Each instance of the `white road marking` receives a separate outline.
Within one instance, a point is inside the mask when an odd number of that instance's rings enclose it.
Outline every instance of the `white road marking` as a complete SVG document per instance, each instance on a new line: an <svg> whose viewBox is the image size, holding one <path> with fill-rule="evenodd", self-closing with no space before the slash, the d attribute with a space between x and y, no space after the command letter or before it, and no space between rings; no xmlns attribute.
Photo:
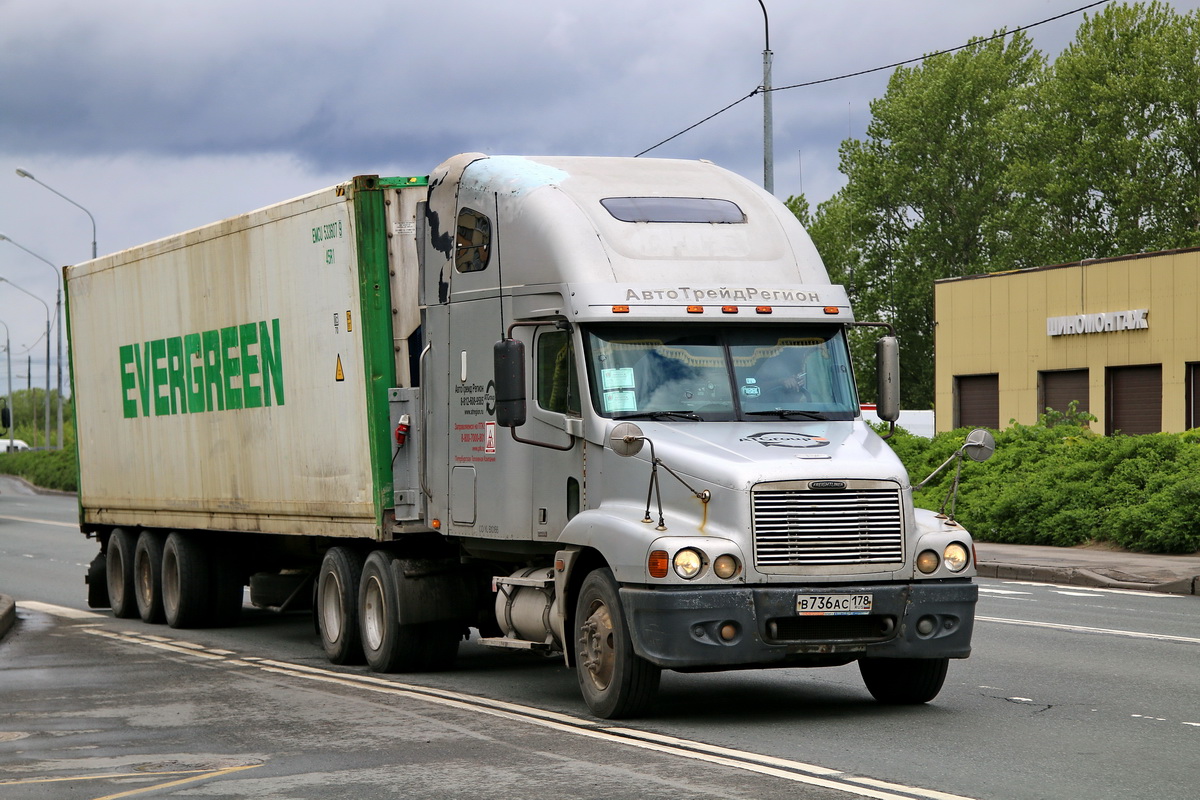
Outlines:
<svg viewBox="0 0 1200 800"><path fill-rule="evenodd" d="M591 720L532 707L423 686L403 683L372 675L349 673L254 657L226 658L227 651L207 648L188 642L129 632L118 633L94 628L80 628L84 632L124 643L169 651L183 655L221 661L235 668L253 668L279 675L377 692L535 725L612 744L638 748L827 789L876 800L911 800L916 797L932 800L972 800L964 796L881 781L815 765L622 727L606 727L604 720Z"/></svg>
<svg viewBox="0 0 1200 800"><path fill-rule="evenodd" d="M0 519L3 519L20 522L55 526L64 527L79 530L79 522L61 522L39 519L0 515Z"/></svg>
<svg viewBox="0 0 1200 800"><path fill-rule="evenodd" d="M979 588L980 593L983 593L997 595L1028 595L1032 594L1031 592L1003 589L981 585Z"/></svg>
<svg viewBox="0 0 1200 800"><path fill-rule="evenodd" d="M16 606L23 609L45 613L69 619L82 619L99 618L107 615L34 601L17 601Z"/></svg>
<svg viewBox="0 0 1200 800"><path fill-rule="evenodd" d="M1092 633L1193 644L1200 644L1200 638L1113 629L1024 620L977 616L976 620L981 621L1022 626L1045 628L1080 633Z"/></svg>

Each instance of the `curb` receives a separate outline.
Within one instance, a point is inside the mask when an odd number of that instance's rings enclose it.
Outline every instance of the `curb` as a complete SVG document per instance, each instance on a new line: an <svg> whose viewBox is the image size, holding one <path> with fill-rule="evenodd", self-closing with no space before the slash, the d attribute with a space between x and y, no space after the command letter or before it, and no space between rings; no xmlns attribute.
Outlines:
<svg viewBox="0 0 1200 800"><path fill-rule="evenodd" d="M14 625L17 619L16 615L15 602L11 597L4 595L0 595L0 639L2 639Z"/></svg>
<svg viewBox="0 0 1200 800"><path fill-rule="evenodd" d="M1098 588L1112 588L1189 595L1200 595L1200 575L1163 583L1117 580L1085 568L993 563L977 563L977 573L979 577L986 577Z"/></svg>

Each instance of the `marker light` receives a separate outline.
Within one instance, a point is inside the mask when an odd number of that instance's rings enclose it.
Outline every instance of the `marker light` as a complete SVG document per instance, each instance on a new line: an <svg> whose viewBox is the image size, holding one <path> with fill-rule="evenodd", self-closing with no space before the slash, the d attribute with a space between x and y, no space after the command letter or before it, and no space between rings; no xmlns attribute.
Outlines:
<svg viewBox="0 0 1200 800"><path fill-rule="evenodd" d="M650 575L655 578L663 578L667 576L668 572L668 553L663 550L657 550L650 553L648 561L648 570Z"/></svg>
<svg viewBox="0 0 1200 800"><path fill-rule="evenodd" d="M703 306L697 305L690 305L686 307L687 313L694 314L702 314L704 310Z"/></svg>
<svg viewBox="0 0 1200 800"><path fill-rule="evenodd" d="M726 305L721 307L722 313L731 314L737 314L739 311L739 307L735 305Z"/></svg>
<svg viewBox="0 0 1200 800"><path fill-rule="evenodd" d="M770 306L757 306L755 310L757 314L770 314L773 312L773 308Z"/></svg>
<svg viewBox="0 0 1200 800"><path fill-rule="evenodd" d="M630 309L628 305L612 305L612 313L629 313Z"/></svg>
<svg viewBox="0 0 1200 800"><path fill-rule="evenodd" d="M836 315L840 313L839 307L828 306L824 308L824 313L828 315Z"/></svg>

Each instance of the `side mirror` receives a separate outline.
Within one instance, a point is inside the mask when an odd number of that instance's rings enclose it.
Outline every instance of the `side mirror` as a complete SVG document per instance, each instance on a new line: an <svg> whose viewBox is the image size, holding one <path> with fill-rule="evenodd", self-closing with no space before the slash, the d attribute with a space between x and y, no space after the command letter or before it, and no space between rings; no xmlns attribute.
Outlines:
<svg viewBox="0 0 1200 800"><path fill-rule="evenodd" d="M11 424L11 414L9 408L6 406L0 409L0 427L6 430Z"/></svg>
<svg viewBox="0 0 1200 800"><path fill-rule="evenodd" d="M515 339L502 339L494 345L494 375L496 390L496 416L498 425L511 428L522 426L526 420L525 372L524 365L524 343Z"/></svg>
<svg viewBox="0 0 1200 800"><path fill-rule="evenodd" d="M615 426L610 437L610 447L618 456L627 457L635 455L642 449L645 439L642 430L636 425L630 422L623 422Z"/></svg>
<svg viewBox="0 0 1200 800"><path fill-rule="evenodd" d="M898 419L900 410L899 383L899 350L898 339L894 336L884 336L876 342L877 395L876 412L880 419L893 424Z"/></svg>
<svg viewBox="0 0 1200 800"><path fill-rule="evenodd" d="M967 436L964 444L961 449L966 457L978 462L986 461L994 453L996 445L994 438L990 432L981 428L972 430Z"/></svg>

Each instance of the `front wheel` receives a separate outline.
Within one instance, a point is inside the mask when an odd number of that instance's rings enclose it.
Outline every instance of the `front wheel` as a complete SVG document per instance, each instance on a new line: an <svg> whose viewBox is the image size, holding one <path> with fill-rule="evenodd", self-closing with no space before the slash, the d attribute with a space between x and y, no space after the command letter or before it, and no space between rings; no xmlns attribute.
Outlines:
<svg viewBox="0 0 1200 800"><path fill-rule="evenodd" d="M644 712L653 701L658 689L661 673L660 668L635 654L620 601L617 583L609 569L599 569L588 574L581 587L576 606L575 629L577 678L584 698L589 708L596 716L607 719L634 717Z"/></svg>
<svg viewBox="0 0 1200 800"><path fill-rule="evenodd" d="M939 694L947 674L949 658L919 659L876 659L864 658L859 660L859 668L867 688L874 698L881 703L893 705L914 705L929 702Z"/></svg>

